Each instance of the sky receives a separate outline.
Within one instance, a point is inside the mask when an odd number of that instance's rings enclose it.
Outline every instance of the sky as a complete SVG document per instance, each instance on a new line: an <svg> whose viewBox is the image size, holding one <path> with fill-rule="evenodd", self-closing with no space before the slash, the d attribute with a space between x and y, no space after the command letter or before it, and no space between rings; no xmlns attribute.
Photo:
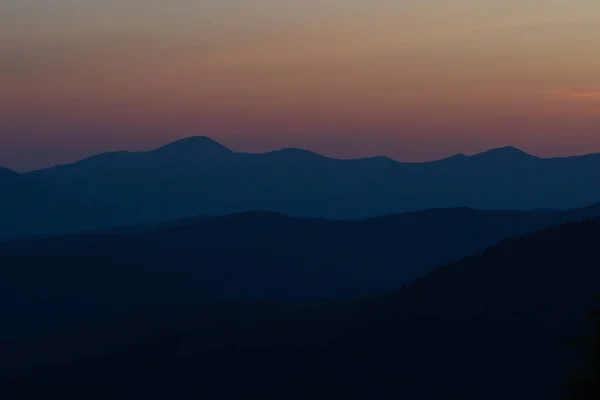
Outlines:
<svg viewBox="0 0 600 400"><path fill-rule="evenodd" d="M600 0L88 0L2 0L0 4L0 165L24 171L78 159L90 154L114 150L146 150L186 136L207 135L237 151L265 151L285 147L299 147L342 158L384 155L403 161L424 161L461 153L470 154L508 144L543 157L600 152Z"/></svg>

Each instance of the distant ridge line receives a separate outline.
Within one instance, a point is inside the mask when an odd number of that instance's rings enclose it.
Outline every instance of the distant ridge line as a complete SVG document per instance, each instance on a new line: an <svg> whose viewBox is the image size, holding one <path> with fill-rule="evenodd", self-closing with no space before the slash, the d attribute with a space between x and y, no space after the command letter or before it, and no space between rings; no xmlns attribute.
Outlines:
<svg viewBox="0 0 600 400"><path fill-rule="evenodd" d="M459 153L442 158L425 161L403 161L383 155L378 155L367 157L345 158L339 158L328 156L306 149L289 147L261 152L253 152L235 151L230 149L219 142L207 136L191 136L176 140L149 150L133 151L122 150L99 153L85 157L77 161L54 165L35 170L24 172L22 175L65 165L69 165L100 157L122 154L144 154L174 152L178 151L193 154L209 153L213 155L259 155L273 156L281 154L292 154L296 156L301 156L341 161L380 160L403 165L424 165L432 163L449 162L473 159L496 158L501 160L519 157L519 158L543 161L548 160L569 159L593 156L600 156L600 153L592 153L581 155L550 157L541 157L533 155L513 146L505 146L491 149L469 155L463 153ZM9 170L15 174L16 172Z"/></svg>

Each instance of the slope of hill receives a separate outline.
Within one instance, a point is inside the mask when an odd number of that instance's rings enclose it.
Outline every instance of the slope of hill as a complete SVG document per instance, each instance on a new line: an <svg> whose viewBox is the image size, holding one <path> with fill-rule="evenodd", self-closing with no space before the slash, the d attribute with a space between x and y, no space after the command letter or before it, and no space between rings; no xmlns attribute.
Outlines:
<svg viewBox="0 0 600 400"><path fill-rule="evenodd" d="M2 335L12 335L76 321L83 315L117 311L161 302L242 301L306 301L324 298L354 298L390 291L417 278L438 265L470 255L508 237L520 235L569 221L600 215L600 204L591 207L561 212L478 211L466 208L428 210L359 221L343 221L293 218L282 214L259 212L243 213L209 219L184 220L166 225L128 228L123 231L76 234L58 237L24 239L0 244L0 304L11 305L0 310L0 316L6 323Z"/></svg>
<svg viewBox="0 0 600 400"><path fill-rule="evenodd" d="M94 232L99 233L128 234L132 234L151 232L171 228L186 226L196 223L202 222L214 218L205 214L191 217L169 221L152 223L148 223L133 225L113 227L99 230Z"/></svg>
<svg viewBox="0 0 600 400"><path fill-rule="evenodd" d="M15 177L19 175L18 173L7 168L0 167L0 179L10 177Z"/></svg>
<svg viewBox="0 0 600 400"><path fill-rule="evenodd" d="M467 206L478 209L522 209L549 208L564 209L584 206L600 199L600 155L547 159L538 158L511 147L493 150L473 156L457 156L428 163L400 163L384 157L353 160L337 160L299 149L286 149L263 154L235 153L209 138L191 137L148 152L120 152L97 155L72 164L64 165L22 175L18 185L2 189L3 196L0 200L0 235L61 233L109 228L113 226L134 225L150 221L164 221L195 215L218 215L255 210L279 212L294 216L354 219L429 208Z"/></svg>
<svg viewBox="0 0 600 400"><path fill-rule="evenodd" d="M563 225L517 239L508 240L479 254L437 269L393 295L354 304L337 304L285 313L247 317L212 329L202 328L151 334L143 340L69 363L36 370L11 380L3 389L27 398L60 394L62 399L94 397L100 399L134 395L148 399L171 397L217 399L257 398L324 399L338 398L496 400L507 399L562 399L573 361L562 339L577 335L586 310L600 290L600 253L596 247L600 237L600 219ZM202 318L202 314L190 309L189 319Z"/></svg>

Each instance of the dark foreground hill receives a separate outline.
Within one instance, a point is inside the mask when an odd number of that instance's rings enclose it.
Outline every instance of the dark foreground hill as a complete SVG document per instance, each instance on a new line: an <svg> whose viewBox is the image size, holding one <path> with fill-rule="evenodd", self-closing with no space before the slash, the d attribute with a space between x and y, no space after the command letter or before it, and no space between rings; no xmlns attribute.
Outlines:
<svg viewBox="0 0 600 400"><path fill-rule="evenodd" d="M412 281L437 266L469 255L509 237L531 232L564 222L600 215L600 206L561 212L476 211L468 208L428 210L361 221L341 221L294 218L279 214L259 212L245 213L205 220L201 218L152 227L136 227L113 233L94 233L21 240L0 244L0 318L4 322L0 338L65 326L81 319L150 305L177 302L250 302L261 301L296 302L330 298L343 299L386 293Z"/></svg>
<svg viewBox="0 0 600 400"><path fill-rule="evenodd" d="M582 328L583 316L600 290L600 219L563 225L517 239L508 240L479 254L439 268L393 295L362 302L330 305L232 320L224 324L152 334L98 355L30 372L4 386L6 398L108 399L123 398L233 399L248 398L273 399L454 399L459 400L562 399L566 382L574 365L564 338L576 336ZM188 319L202 319L205 312L190 310Z"/></svg>
<svg viewBox="0 0 600 400"><path fill-rule="evenodd" d="M253 210L273 211L300 217L355 219L430 208L466 206L478 209L565 209L585 206L600 199L600 155L545 159L532 156L509 146L468 157L463 155L427 163L401 163L384 157L350 160L331 159L304 150L288 149L262 154L236 153L206 137L191 137L148 152L121 152L102 154L75 163L23 174L0 182L0 237L74 232L156 221L165 221L196 215L222 215Z"/></svg>
<svg viewBox="0 0 600 400"><path fill-rule="evenodd" d="M13 178L18 176L18 173L15 172L9 169L0 167L0 179L4 179Z"/></svg>

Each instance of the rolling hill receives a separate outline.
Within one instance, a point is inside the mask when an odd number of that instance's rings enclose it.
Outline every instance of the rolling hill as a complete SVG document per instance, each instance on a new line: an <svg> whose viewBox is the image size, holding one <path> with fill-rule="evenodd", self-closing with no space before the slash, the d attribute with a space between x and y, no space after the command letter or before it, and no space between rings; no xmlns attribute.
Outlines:
<svg viewBox="0 0 600 400"><path fill-rule="evenodd" d="M507 399L563 399L565 386L576 363L564 339L577 336L583 328L583 316L600 290L600 253L596 247L600 236L600 219L575 223L569 223L515 239L507 240L478 254L436 269L422 278L390 295L351 303L336 303L282 312L250 314L208 326L154 332L96 355L38 369L11 378L3 387L3 393L25 399L56 395L63 399L89 398L104 399L132 396L154 399L167 397L217 399L257 398L268 399L325 399L338 398L496 400ZM191 308L184 311L188 320L202 320L206 311Z"/></svg>
<svg viewBox="0 0 600 400"><path fill-rule="evenodd" d="M586 206L600 199L600 155L545 159L532 156L512 147L496 149L472 156L460 155L427 163L402 163L383 157L349 160L332 159L300 149L287 149L261 154L237 153L206 137L191 137L148 152L116 152L97 155L75 163L22 174L7 182L0 180L0 236L65 233L172 220L195 215L220 215L257 210L278 212L294 216L342 219L357 219L430 208L466 206L477 209L566 209Z"/></svg>
<svg viewBox="0 0 600 400"><path fill-rule="evenodd" d="M348 299L385 293L410 282L439 265L467 256L505 239L563 223L600 215L600 205L560 212L481 211L465 208L435 209L356 221L293 218L282 214L262 212L243 213L208 219L200 218L107 232L98 232L52 237L32 238L0 243L0 316L5 323L1 338L63 326L85 317L123 311L148 305L176 302L300 302L324 299Z"/></svg>
<svg viewBox="0 0 600 400"><path fill-rule="evenodd" d="M19 175L18 173L9 169L0 167L0 179L15 177Z"/></svg>

